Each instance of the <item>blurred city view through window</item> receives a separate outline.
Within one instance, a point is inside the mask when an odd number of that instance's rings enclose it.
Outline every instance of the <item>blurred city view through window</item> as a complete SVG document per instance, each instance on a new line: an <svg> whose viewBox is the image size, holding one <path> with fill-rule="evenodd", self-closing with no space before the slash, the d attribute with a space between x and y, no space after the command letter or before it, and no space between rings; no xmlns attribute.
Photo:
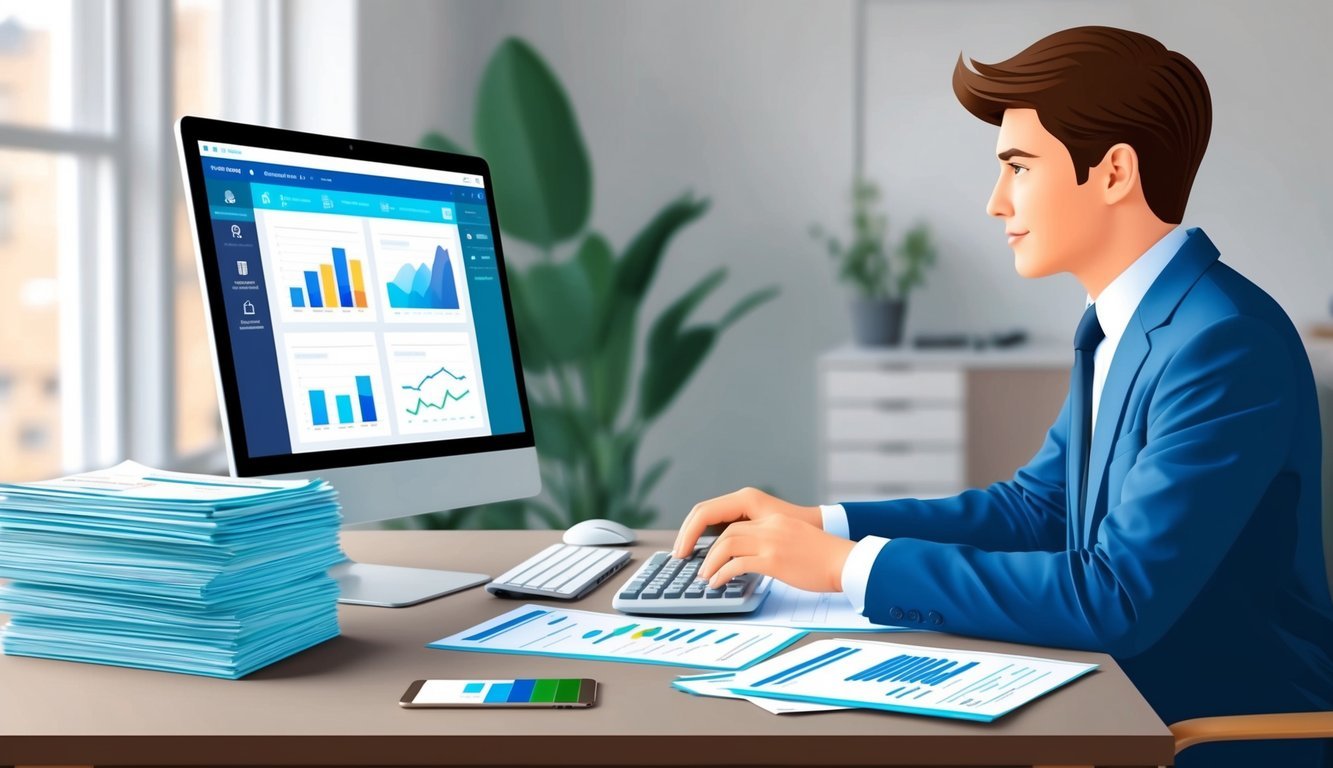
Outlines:
<svg viewBox="0 0 1333 768"><path fill-rule="evenodd" d="M22 481L62 474L61 415L61 302L68 292L62 282L75 276L60 273L61 264L82 266L98 255L76 253L84 239L77 230L99 220L97 215L79 215L77 190L75 153L61 150L58 136L47 150L0 144L0 481ZM110 49L104 61L92 61L75 50L74 5L69 1L19 2L0 0L0 125L85 134L111 133L112 120L78 114L73 94L78 77L102 78L116 57ZM220 419L191 236L178 180L173 175L174 210L161 213L173 217L173 326L170 330L175 405L174 454L182 458L216 449L220 438ZM172 47L172 114L220 115L219 0L176 0L172 8L175 38ZM113 184L97 183L92 198L104 217L112 205L103 192ZM111 173L126 172L110 163Z"/></svg>

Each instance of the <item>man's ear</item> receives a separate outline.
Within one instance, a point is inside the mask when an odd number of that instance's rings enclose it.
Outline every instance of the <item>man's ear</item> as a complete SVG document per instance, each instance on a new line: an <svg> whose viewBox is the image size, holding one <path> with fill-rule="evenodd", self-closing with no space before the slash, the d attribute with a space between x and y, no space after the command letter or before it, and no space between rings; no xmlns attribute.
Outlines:
<svg viewBox="0 0 1333 768"><path fill-rule="evenodd" d="M1117 204L1134 192L1141 189L1137 153L1128 143L1118 143L1109 148L1098 168L1098 176L1103 189L1104 200L1107 205Z"/></svg>

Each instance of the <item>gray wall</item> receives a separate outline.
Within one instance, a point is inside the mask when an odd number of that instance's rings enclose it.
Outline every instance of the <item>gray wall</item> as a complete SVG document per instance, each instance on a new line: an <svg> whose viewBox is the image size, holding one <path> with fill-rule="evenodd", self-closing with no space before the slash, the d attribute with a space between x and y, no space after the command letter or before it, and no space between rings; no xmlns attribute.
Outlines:
<svg viewBox="0 0 1333 768"><path fill-rule="evenodd" d="M479 76L495 44L511 34L525 37L546 57L569 89L596 171L593 226L620 246L668 199L689 188L713 198L713 209L674 243L646 309L651 315L718 263L732 268L713 310L756 287L777 283L784 295L724 336L712 359L649 437L642 459L674 455L676 464L656 493L664 527L674 525L695 501L747 484L766 485L797 502L817 503L813 358L849 337L844 291L832 281L832 268L805 234L810 222L842 223L854 164L854 0L623 2L617 0L362 1L358 10L359 134L369 138L413 144L426 129L439 129L470 146L471 109ZM911 310L911 330L993 330L1021 325L1040 336L1067 337L1084 297L1071 277L1029 282L1016 276L999 225L982 210L995 178L994 130L959 108L949 88L949 72L960 50L985 62L1005 58L1051 30L1087 23L1115 24L1147 32L1194 59L1210 82L1215 106L1214 134L1185 221L1205 227L1230 262L1276 296L1299 324L1325 315L1333 285L1333 259L1327 249L1333 163L1321 140L1331 119L1327 83L1333 57L1321 36L1333 27L1333 12L1324 0L1261 4L1241 0L1149 2L1070 0L870 0L866 6L865 163L886 190L892 228L922 217L932 224L941 245L941 262ZM519 262L532 257L512 242L506 249Z"/></svg>

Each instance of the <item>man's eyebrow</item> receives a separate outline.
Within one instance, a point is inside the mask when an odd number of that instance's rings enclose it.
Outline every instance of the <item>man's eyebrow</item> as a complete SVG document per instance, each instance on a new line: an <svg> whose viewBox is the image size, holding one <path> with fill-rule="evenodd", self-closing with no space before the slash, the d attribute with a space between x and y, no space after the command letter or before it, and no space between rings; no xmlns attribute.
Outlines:
<svg viewBox="0 0 1333 768"><path fill-rule="evenodd" d="M1037 158L1038 156L1016 148L1011 148L997 154L997 157L1002 161L1007 161L1014 157Z"/></svg>

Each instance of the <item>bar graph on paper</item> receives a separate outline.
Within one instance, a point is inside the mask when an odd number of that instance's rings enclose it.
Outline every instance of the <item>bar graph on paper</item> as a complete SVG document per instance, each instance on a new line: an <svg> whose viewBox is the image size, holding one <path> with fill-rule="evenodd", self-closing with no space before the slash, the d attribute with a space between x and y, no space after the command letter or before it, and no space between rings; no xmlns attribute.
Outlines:
<svg viewBox="0 0 1333 768"><path fill-rule="evenodd" d="M821 640L762 663L737 675L731 690L746 695L888 710L984 721L992 720L1095 669L1097 665L1040 658L847 639Z"/></svg>
<svg viewBox="0 0 1333 768"><path fill-rule="evenodd" d="M642 621L621 615L549 608L529 603L482 624L428 644L432 648L500 653L543 655L576 658L734 670L741 669L780 650L804 635L805 631L786 628L755 626L735 626L723 623L652 619Z"/></svg>
<svg viewBox="0 0 1333 768"><path fill-rule="evenodd" d="M276 301L281 319L287 322L368 322L376 320L373 275L365 251L365 236L362 227L344 217L284 212L279 219L272 217L266 231L272 267L271 288L279 294Z"/></svg>
<svg viewBox="0 0 1333 768"><path fill-rule="evenodd" d="M388 354L390 383L397 426L404 433L431 433L471 430L485 426L483 384L476 364L477 356L471 337L466 332L440 332L426 333L384 333Z"/></svg>
<svg viewBox="0 0 1333 768"><path fill-rule="evenodd" d="M287 406L296 418L289 416L288 423L295 425L299 442L327 442L333 440L387 435L392 432L380 369L379 354L374 334L367 332L348 332L337 336L336 341L321 333L290 333L285 337L288 378L293 390Z"/></svg>

